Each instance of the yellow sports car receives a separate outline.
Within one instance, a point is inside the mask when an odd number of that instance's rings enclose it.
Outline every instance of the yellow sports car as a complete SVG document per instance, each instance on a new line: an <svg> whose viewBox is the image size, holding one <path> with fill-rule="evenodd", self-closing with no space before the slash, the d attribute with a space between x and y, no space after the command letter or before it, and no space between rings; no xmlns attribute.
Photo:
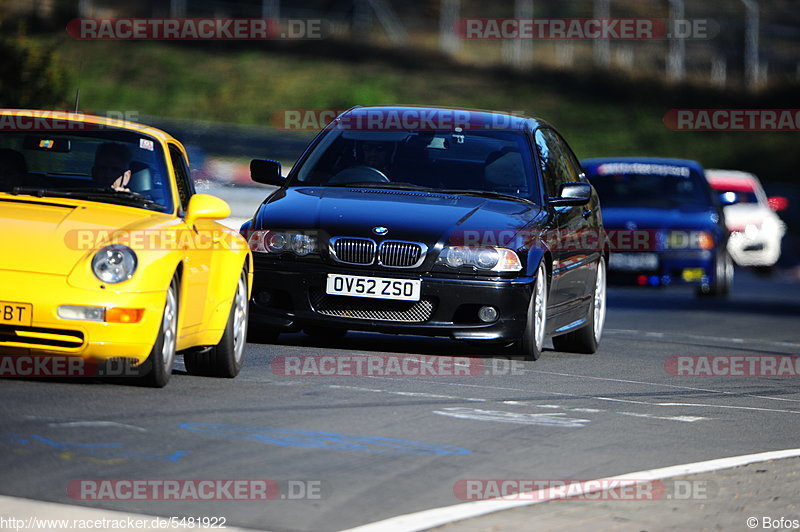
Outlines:
<svg viewBox="0 0 800 532"><path fill-rule="evenodd" d="M230 216L230 206L214 196L195 193L184 146L167 133L144 125L87 115L25 110L0 110L0 354L6 370L22 359L61 358L106 368L111 361L121 362L146 384L160 388L169 381L176 353L182 351L188 373L229 378L237 375L243 363L253 259L244 238L215 221Z"/></svg>

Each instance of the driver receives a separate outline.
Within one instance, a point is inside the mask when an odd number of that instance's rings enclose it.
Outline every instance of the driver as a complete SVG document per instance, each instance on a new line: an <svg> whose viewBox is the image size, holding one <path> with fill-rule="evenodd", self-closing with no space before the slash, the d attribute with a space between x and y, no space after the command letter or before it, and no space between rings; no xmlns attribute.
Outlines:
<svg viewBox="0 0 800 532"><path fill-rule="evenodd" d="M128 147L123 144L106 142L100 145L97 149L95 156L94 166L92 168L92 176L96 184L101 187L109 187L115 190L122 191L129 191L127 186L131 178L132 173L130 167L132 156Z"/></svg>
<svg viewBox="0 0 800 532"><path fill-rule="evenodd" d="M388 142L378 142L368 141L362 143L361 147L363 164L375 168L385 174L388 172L391 160L391 156L392 143Z"/></svg>

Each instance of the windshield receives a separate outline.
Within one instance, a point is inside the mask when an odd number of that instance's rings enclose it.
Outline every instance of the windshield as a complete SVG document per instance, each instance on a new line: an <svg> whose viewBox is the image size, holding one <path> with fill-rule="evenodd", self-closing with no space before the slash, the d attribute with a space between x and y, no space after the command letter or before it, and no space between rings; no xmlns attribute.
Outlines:
<svg viewBox="0 0 800 532"><path fill-rule="evenodd" d="M723 203L728 205L741 203L750 204L755 204L759 202L755 192L751 191L737 190L721 188L717 187L716 189L718 192Z"/></svg>
<svg viewBox="0 0 800 532"><path fill-rule="evenodd" d="M469 192L506 195L531 200L537 197L531 174L532 167L530 149L523 133L506 131L461 131L457 128L453 131L329 131L310 155L300 166L293 185L340 186L405 187L456 192Z"/></svg>
<svg viewBox="0 0 800 532"><path fill-rule="evenodd" d="M713 206L708 187L704 182L702 178L692 172L685 175L642 175L620 174L590 175L589 179L596 190L603 206L673 208L684 205L701 206Z"/></svg>
<svg viewBox="0 0 800 532"><path fill-rule="evenodd" d="M134 206L164 212L172 212L173 206L170 183L159 143L152 138L133 132L112 129L59 132L0 132L0 192L46 196L67 197Z"/></svg>

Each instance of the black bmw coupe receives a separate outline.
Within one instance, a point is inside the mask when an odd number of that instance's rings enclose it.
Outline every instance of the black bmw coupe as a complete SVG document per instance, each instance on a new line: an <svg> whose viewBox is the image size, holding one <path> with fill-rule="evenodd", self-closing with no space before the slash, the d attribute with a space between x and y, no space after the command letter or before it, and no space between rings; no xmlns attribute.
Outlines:
<svg viewBox="0 0 800 532"><path fill-rule="evenodd" d="M261 158L251 161L251 177L256 182L279 186L241 228L254 254L255 266L250 315L252 340L270 342L281 332L304 330L308 334L335 337L352 330L397 334L445 336L460 340L497 343L499 353L537 360L549 335L556 350L593 354L598 348L605 316L607 247L604 243L600 204L570 147L553 127L541 120L493 112L457 109L394 107L355 107L342 114L319 133L284 179L279 162Z"/></svg>

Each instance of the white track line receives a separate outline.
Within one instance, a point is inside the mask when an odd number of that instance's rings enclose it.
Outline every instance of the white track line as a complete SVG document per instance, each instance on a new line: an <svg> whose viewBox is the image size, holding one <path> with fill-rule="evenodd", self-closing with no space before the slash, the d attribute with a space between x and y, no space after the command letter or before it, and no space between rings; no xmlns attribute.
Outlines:
<svg viewBox="0 0 800 532"><path fill-rule="evenodd" d="M512 499L507 500L500 498L469 502L402 515L352 528L341 532L416 532L459 521L500 511L565 498L558 494L553 494L551 490L544 489L517 495ZM579 492L571 495L580 495L595 491L587 486L608 485L612 482L617 482L621 486L637 484L681 476L709 472L778 459L800 457L800 449L787 449L704 461L636 472L600 479L594 482L586 482Z"/></svg>
<svg viewBox="0 0 800 532"><path fill-rule="evenodd" d="M605 329L603 333L608 333L623 336L623 335L662 339L668 337L683 339L707 341L717 343L724 343L740 345L745 344L758 344L766 346L791 348L796 349L800 348L800 344L791 342L776 341L747 338L732 338L670 332L643 331L623 329Z"/></svg>

